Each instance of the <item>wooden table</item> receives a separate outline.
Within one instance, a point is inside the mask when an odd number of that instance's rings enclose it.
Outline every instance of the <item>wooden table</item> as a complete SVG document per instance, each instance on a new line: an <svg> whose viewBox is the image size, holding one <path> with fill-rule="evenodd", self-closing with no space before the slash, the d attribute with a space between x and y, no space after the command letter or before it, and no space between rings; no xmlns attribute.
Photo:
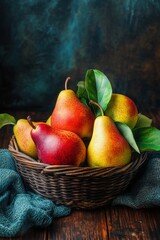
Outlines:
<svg viewBox="0 0 160 240"><path fill-rule="evenodd" d="M49 239L58 240L107 240L119 240L117 239L124 240L142 240L160 240L160 210L158 207L147 209L141 209L137 210L126 207L114 207L106 206L96 210L87 211L83 210L73 210L69 216L60 218L54 219L52 224L47 228L43 228L45 229L35 227L31 229L25 234L21 236L7 239L13 239L45 240ZM38 112L9 112L9 113L15 116L17 120L20 118L26 118L29 113L34 121L43 120L47 119L50 113ZM13 132L11 125L0 130L0 148L7 148L8 144ZM160 110L155 110L155 109L151 111L146 113L145 114L153 119L153 123L155 127L160 127ZM1 239L6 239L8 238L0 238Z"/></svg>

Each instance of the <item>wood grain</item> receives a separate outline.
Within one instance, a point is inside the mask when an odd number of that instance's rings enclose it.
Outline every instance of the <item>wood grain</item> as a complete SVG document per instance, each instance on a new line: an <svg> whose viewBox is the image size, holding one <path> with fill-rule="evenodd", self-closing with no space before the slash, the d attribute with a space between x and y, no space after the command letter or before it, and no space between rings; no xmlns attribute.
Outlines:
<svg viewBox="0 0 160 240"><path fill-rule="evenodd" d="M88 240L95 239L99 240L104 239L108 239L108 235L107 231L106 220L104 212L102 208L101 210L87 211L73 211L71 215L66 218L56 219L58 220L54 221L48 232L48 240L55 239L62 240L60 239L69 240L67 239L74 240L74 239L81 240L79 239ZM53 230L56 229L56 231Z"/></svg>
<svg viewBox="0 0 160 240"><path fill-rule="evenodd" d="M155 209L141 209L137 210L125 207L119 207L113 208L113 207L108 211L106 211L107 223L109 231L109 239L118 240L118 239L125 240L137 239L140 240L158 239L158 235L160 234L159 224L159 220L155 221L154 217L156 213ZM157 207L157 211L159 210Z"/></svg>

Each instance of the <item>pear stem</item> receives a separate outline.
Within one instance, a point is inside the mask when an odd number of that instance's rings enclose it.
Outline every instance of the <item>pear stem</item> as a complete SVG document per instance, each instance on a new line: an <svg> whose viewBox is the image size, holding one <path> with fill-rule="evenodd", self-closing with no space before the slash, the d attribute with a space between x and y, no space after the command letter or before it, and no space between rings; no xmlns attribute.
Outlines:
<svg viewBox="0 0 160 240"><path fill-rule="evenodd" d="M101 106L101 105L96 102L92 100L91 99L89 103L96 105L98 108L99 106L99 108L101 111L101 115L104 116L104 112Z"/></svg>
<svg viewBox="0 0 160 240"><path fill-rule="evenodd" d="M68 81L72 78L68 77L67 77L65 81L65 89L66 91L68 89L67 84L68 86Z"/></svg>
<svg viewBox="0 0 160 240"><path fill-rule="evenodd" d="M28 116L27 119L28 123L30 124L33 129L36 129L36 127L33 123L30 116Z"/></svg>

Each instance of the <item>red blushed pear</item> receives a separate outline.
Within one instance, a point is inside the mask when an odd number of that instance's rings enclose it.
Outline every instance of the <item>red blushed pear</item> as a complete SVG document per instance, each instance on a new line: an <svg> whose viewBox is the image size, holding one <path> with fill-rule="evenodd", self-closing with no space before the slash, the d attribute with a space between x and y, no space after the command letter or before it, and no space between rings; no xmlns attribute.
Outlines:
<svg viewBox="0 0 160 240"><path fill-rule="evenodd" d="M85 138L86 137L90 138L92 134L95 117L90 108L81 102L73 90L67 89L67 85L68 81L70 78L68 77L65 82L65 90L62 90L59 94L53 111L51 117L51 127L61 129L73 132L80 136L81 138Z"/></svg>
<svg viewBox="0 0 160 240"><path fill-rule="evenodd" d="M32 122L30 117L26 118L32 127L31 134L31 136L36 146L38 155L38 158L41 162L52 165L69 165L78 166L85 161L86 157L86 148L82 140L79 136L72 132L64 130L56 129L52 128L52 127L45 123L39 124L35 126Z"/></svg>
<svg viewBox="0 0 160 240"><path fill-rule="evenodd" d="M91 102L91 103L97 105L101 110L102 116L98 116L95 121L93 131L92 137L87 150L87 161L89 166L92 167L111 167L122 166L130 162L131 158L131 149L128 143L125 139L120 133L115 124L111 118L107 116L104 116L103 110L99 104L92 101Z"/></svg>

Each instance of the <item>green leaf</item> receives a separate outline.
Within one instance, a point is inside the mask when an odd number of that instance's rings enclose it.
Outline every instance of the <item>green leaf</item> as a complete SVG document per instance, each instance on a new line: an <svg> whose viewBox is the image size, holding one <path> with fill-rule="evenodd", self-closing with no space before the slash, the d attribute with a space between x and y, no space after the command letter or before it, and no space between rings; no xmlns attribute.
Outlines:
<svg viewBox="0 0 160 240"><path fill-rule="evenodd" d="M112 94L112 89L111 84L107 77L106 78L105 74L98 70L94 69L91 69L87 71L85 78L85 86L88 96L89 99L94 101L101 105L101 106L104 112L106 110L108 102L109 102ZM101 113L100 109L94 106L94 109L95 113L97 116L101 114Z"/></svg>
<svg viewBox="0 0 160 240"><path fill-rule="evenodd" d="M89 103L87 102L86 98L81 98L80 100L81 102L89 107L90 107Z"/></svg>
<svg viewBox="0 0 160 240"><path fill-rule="evenodd" d="M134 128L137 128L150 127L152 123L152 119L148 118L148 117L140 113L138 115L138 119L136 124Z"/></svg>
<svg viewBox="0 0 160 240"><path fill-rule="evenodd" d="M123 136L132 147L136 152L140 153L140 151L138 147L134 137L132 131L126 124L118 122L115 122L116 125L118 129Z"/></svg>
<svg viewBox="0 0 160 240"><path fill-rule="evenodd" d="M1 114L0 115L0 130L3 126L7 125L12 124L10 125L15 125L16 123L16 121L14 117L9 114L5 113Z"/></svg>
<svg viewBox="0 0 160 240"><path fill-rule="evenodd" d="M78 87L77 94L78 98L82 99L80 98L86 98L87 100L88 96L85 86L85 81L79 81L77 85Z"/></svg>
<svg viewBox="0 0 160 240"><path fill-rule="evenodd" d="M133 130L134 137L138 146L140 150L140 151L153 150L159 151L160 149L160 130L154 127L148 127L144 128L134 129Z"/></svg>

